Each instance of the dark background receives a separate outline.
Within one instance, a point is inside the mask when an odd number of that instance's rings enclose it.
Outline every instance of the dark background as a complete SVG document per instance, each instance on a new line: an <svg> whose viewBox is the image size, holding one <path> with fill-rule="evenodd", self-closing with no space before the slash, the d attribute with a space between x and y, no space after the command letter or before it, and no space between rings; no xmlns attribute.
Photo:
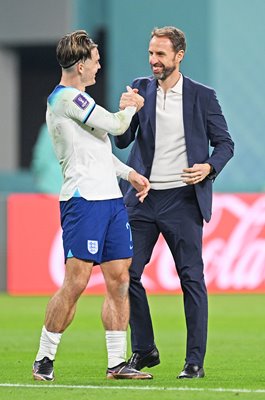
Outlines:
<svg viewBox="0 0 265 400"><path fill-rule="evenodd" d="M15 49L19 55L20 89L19 87L20 105L19 144L20 153L19 156L19 166L23 168L29 167L32 157L32 149L36 141L40 127L45 122L46 104L47 98L54 88L60 82L61 70L56 59L56 44L53 46L22 46ZM96 85L87 88L87 92L94 98L97 103L106 108L105 89L104 62L104 55L105 51L104 44L104 31L102 30L96 35L95 42L99 45L100 51L100 63L102 68L98 71Z"/></svg>

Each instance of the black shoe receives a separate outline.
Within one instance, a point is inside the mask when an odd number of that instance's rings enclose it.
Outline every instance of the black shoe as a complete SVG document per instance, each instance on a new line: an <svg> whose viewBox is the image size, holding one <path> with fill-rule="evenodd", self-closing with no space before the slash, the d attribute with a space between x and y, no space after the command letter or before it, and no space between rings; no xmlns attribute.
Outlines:
<svg viewBox="0 0 265 400"><path fill-rule="evenodd" d="M33 376L34 380L51 381L55 380L54 379L53 361L48 358L49 357L44 357L43 359L39 361L35 361L33 365Z"/></svg>
<svg viewBox="0 0 265 400"><path fill-rule="evenodd" d="M203 367L197 366L199 365L189 364L185 364L183 369L179 375L178 374L178 378L182 379L185 378L203 378L205 375Z"/></svg>
<svg viewBox="0 0 265 400"><path fill-rule="evenodd" d="M137 369L135 370L140 370L146 367L150 368L159 364L160 364L160 361L158 349L156 347L148 353L144 355L142 355L138 352L134 352L128 361L128 365L131 367Z"/></svg>
<svg viewBox="0 0 265 400"><path fill-rule="evenodd" d="M135 369L130 367L127 362L124 362L113 368L108 368L106 372L106 378L109 379L142 379L140 380L147 379L153 379L152 375L147 373L141 372Z"/></svg>

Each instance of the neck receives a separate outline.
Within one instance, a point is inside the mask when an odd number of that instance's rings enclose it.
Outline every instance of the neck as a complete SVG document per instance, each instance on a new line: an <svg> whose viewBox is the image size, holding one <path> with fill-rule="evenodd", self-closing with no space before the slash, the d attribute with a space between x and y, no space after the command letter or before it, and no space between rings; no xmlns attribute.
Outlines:
<svg viewBox="0 0 265 400"><path fill-rule="evenodd" d="M160 87L164 90L162 91L166 92L173 87L174 87L179 80L181 76L180 72L178 71L174 71L174 73L173 73L164 80L158 80Z"/></svg>
<svg viewBox="0 0 265 400"><path fill-rule="evenodd" d="M85 87L84 86L80 81L79 77L75 75L71 74L68 75L68 74L63 73L60 81L60 85L73 87L81 91L85 91Z"/></svg>

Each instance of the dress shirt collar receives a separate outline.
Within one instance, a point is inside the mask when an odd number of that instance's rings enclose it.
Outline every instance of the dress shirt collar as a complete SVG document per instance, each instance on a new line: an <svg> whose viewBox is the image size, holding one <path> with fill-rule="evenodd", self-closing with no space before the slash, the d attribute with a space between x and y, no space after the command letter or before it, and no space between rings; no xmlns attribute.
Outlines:
<svg viewBox="0 0 265 400"><path fill-rule="evenodd" d="M168 90L168 92L172 92L177 93L182 95L183 91L183 76L180 72L180 77L178 81L173 87ZM158 84L157 89L157 90L161 90L161 88Z"/></svg>

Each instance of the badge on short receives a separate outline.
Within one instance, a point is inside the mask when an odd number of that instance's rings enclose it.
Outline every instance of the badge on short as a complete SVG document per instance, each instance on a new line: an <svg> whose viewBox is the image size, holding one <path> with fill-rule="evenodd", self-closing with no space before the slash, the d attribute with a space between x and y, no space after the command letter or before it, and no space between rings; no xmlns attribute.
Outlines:
<svg viewBox="0 0 265 400"><path fill-rule="evenodd" d="M87 246L88 250L91 254L96 254L98 251L98 241L92 240L88 240L87 242Z"/></svg>

